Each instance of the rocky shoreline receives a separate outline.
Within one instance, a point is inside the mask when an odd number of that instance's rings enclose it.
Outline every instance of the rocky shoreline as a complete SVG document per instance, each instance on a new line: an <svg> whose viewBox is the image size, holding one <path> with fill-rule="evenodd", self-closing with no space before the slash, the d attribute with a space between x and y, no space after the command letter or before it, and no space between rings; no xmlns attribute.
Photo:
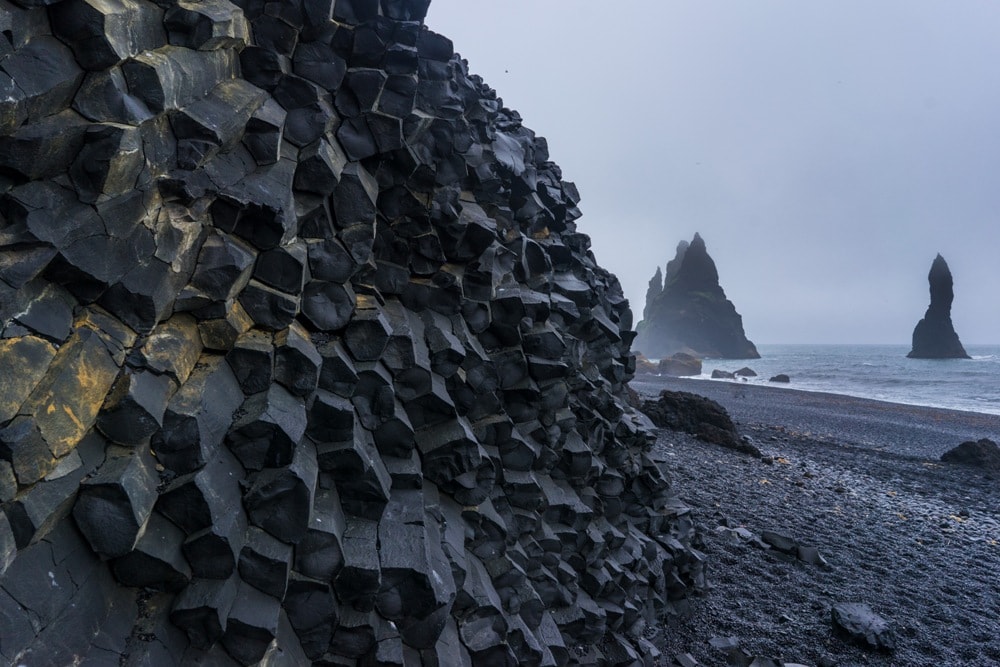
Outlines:
<svg viewBox="0 0 1000 667"><path fill-rule="evenodd" d="M702 527L710 592L691 600L687 610L658 631L653 641L662 652L661 664L743 665L758 657L758 665L993 665L1000 661L1000 637L996 631L1000 610L1000 498L994 476L983 470L940 463L940 455L961 441L1000 435L1000 416L892 404L849 397L729 383L658 378L631 384L645 398L666 389L696 392L720 402L763 454L761 460L672 431L659 430L657 448L670 462L675 487ZM889 622L896 649L889 651L861 647L835 631L830 615L835 603L862 602ZM779 537L820 557L811 559L776 546Z"/></svg>

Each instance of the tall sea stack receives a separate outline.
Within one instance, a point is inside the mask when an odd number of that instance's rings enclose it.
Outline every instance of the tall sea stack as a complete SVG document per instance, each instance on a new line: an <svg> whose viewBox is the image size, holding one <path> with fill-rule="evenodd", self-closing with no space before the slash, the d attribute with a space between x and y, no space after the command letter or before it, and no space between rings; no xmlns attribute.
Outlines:
<svg viewBox="0 0 1000 667"><path fill-rule="evenodd" d="M954 329L951 317L951 308L954 295L952 275L944 258L939 253L933 261L928 277L930 292L930 304L923 318L917 323L912 336L912 348L907 356L911 358L938 359L969 358Z"/></svg>
<svg viewBox="0 0 1000 667"><path fill-rule="evenodd" d="M738 359L754 359L760 356L752 342L748 340L743 329L742 319L720 285L717 269L700 235L696 234L690 243L682 242L678 245L675 257L667 265L662 285L658 284L659 268L650 284L642 322L637 327L637 336L634 348L651 358L662 358L678 352L684 352L703 357Z"/></svg>
<svg viewBox="0 0 1000 667"><path fill-rule="evenodd" d="M576 230L579 196L536 136L453 51L452 42L422 25L429 0L0 0L0 663L42 665L505 665L632 664L654 652L643 633L702 579L693 523L672 493L664 461L651 453L653 437L622 396L634 369L632 316L617 279L594 262L588 237Z"/></svg>

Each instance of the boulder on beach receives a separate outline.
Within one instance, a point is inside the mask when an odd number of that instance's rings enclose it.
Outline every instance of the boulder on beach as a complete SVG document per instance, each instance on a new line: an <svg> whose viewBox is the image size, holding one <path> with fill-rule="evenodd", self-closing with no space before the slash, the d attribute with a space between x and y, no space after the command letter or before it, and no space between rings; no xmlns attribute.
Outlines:
<svg viewBox="0 0 1000 667"><path fill-rule="evenodd" d="M637 353L635 356L635 375L655 375L658 371L658 365L647 358L641 353Z"/></svg>
<svg viewBox="0 0 1000 667"><path fill-rule="evenodd" d="M714 369L711 374L711 379L735 379L735 374L731 372L718 369Z"/></svg>
<svg viewBox="0 0 1000 667"><path fill-rule="evenodd" d="M923 318L917 324L912 335L912 350L907 354L908 358L933 359L970 359L961 343L952 323L951 312L953 297L953 279L949 268L943 257L939 253L934 260L928 275L930 291L930 304Z"/></svg>
<svg viewBox="0 0 1000 667"><path fill-rule="evenodd" d="M832 609L832 620L834 628L860 646L873 649L889 651L895 649L895 639L891 624L885 619L873 611L869 605L862 603L836 603Z"/></svg>
<svg viewBox="0 0 1000 667"><path fill-rule="evenodd" d="M693 393L663 390L657 400L645 400L641 409L656 426L689 433L707 442L720 445L759 457L761 452L754 446L740 437L735 426L725 408L715 401Z"/></svg>
<svg viewBox="0 0 1000 667"><path fill-rule="evenodd" d="M1000 445L989 439L983 438L977 441L966 441L946 452L941 457L941 462L953 463L977 467L993 471L1000 471Z"/></svg>
<svg viewBox="0 0 1000 667"><path fill-rule="evenodd" d="M743 367L734 372L734 375L740 377L756 377L757 373L748 367Z"/></svg>
<svg viewBox="0 0 1000 667"><path fill-rule="evenodd" d="M778 374L769 378L769 382L780 383L790 383L790 377L786 374Z"/></svg>
<svg viewBox="0 0 1000 667"><path fill-rule="evenodd" d="M660 374L672 376L693 376L700 375L702 371L702 361L697 357L684 352L679 352L660 360L657 369Z"/></svg>
<svg viewBox="0 0 1000 667"><path fill-rule="evenodd" d="M719 278L715 263L707 252L705 244L700 235L696 234L690 243L683 242L678 245L675 258L668 263L661 284L659 267L650 282L642 320L636 327L637 337L632 347L652 357L664 357L684 349L702 357L734 359L755 359L761 357L753 343L746 338L741 317L719 283Z"/></svg>

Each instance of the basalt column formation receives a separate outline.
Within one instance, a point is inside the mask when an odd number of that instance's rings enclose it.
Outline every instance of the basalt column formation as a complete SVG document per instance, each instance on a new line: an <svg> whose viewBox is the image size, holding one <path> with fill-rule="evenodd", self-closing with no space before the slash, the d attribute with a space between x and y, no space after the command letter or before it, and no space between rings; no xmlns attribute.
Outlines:
<svg viewBox="0 0 1000 667"><path fill-rule="evenodd" d="M701 580L700 554L691 547L693 525L671 492L663 463L650 455L650 433L621 396L633 370L631 314L616 278L595 264L586 235L576 232L578 194L548 157L546 146L453 52L452 42L422 26L429 0L205 0L0 0L0 663L41 665L488 665L641 664L656 655L642 633Z"/></svg>

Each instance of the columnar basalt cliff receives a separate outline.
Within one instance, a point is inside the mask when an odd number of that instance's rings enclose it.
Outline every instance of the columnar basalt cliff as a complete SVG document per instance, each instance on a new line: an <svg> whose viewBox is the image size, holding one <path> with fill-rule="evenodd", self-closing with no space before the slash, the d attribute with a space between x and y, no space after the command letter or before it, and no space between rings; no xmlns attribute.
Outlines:
<svg viewBox="0 0 1000 667"><path fill-rule="evenodd" d="M696 234L690 244L682 241L678 246L675 257L667 265L662 285L658 281L661 272L658 267L648 290L643 319L637 327L638 334L634 347L650 358L662 358L680 351L704 357L741 359L760 358L756 348L746 337L740 316L720 285L717 269L700 235Z"/></svg>
<svg viewBox="0 0 1000 667"><path fill-rule="evenodd" d="M937 359L969 358L954 328L951 318L951 308L954 296L952 275L944 258L939 253L932 263L928 276L930 292L930 304L923 318L917 323L912 336L912 348L907 357L912 358Z"/></svg>
<svg viewBox="0 0 1000 667"><path fill-rule="evenodd" d="M578 196L532 131L453 52L452 42L421 25L429 0L241 0L0 0L0 503L0 661L8 664L241 665L471 665L639 664L654 654L642 631L701 579L700 555L690 547L694 528L670 488L663 462L650 456L651 434L621 396L633 370L631 314L616 278L595 264L587 237L576 230Z"/></svg>

